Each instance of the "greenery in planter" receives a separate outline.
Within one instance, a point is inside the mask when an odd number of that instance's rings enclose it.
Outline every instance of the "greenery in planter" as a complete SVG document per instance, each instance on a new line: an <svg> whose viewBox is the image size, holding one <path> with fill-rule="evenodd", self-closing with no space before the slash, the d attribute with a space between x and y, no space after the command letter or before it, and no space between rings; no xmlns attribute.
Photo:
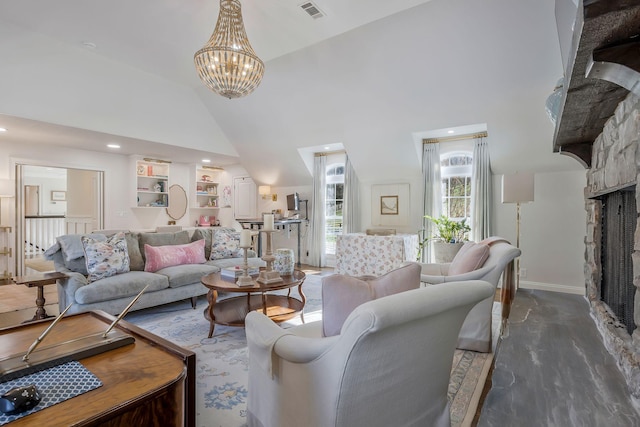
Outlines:
<svg viewBox="0 0 640 427"><path fill-rule="evenodd" d="M459 221L449 218L442 214L438 219L428 215L423 216L429 220L435 225L436 231L432 236L424 236L425 230L422 230L419 234L419 241L422 236L422 238L418 245L417 261L421 259L423 249L424 249L430 240L441 242L455 243L462 242L467 240L467 234L470 230L470 226L466 224L466 218Z"/></svg>

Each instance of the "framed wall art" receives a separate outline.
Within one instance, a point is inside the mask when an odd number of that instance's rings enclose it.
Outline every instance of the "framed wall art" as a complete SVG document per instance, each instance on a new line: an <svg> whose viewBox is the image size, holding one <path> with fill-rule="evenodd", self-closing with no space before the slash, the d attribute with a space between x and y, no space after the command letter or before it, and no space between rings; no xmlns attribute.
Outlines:
<svg viewBox="0 0 640 427"><path fill-rule="evenodd" d="M51 191L51 201L66 201L66 191Z"/></svg>
<svg viewBox="0 0 640 427"><path fill-rule="evenodd" d="M371 225L376 226L409 226L410 200L410 188L408 183L400 184L383 184L377 185L375 184L371 186Z"/></svg>
<svg viewBox="0 0 640 427"><path fill-rule="evenodd" d="M387 195L385 196L380 196L380 215L399 215L398 204L398 195Z"/></svg>

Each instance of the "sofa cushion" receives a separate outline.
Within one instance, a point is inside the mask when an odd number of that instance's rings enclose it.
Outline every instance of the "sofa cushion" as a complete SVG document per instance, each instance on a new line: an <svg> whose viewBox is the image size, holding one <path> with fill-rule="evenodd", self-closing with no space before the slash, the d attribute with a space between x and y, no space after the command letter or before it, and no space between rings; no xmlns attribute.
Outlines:
<svg viewBox="0 0 640 427"><path fill-rule="evenodd" d="M332 336L340 334L343 323L354 309L363 303L386 296L413 289L419 288L421 268L418 263L408 263L379 277L368 276L356 277L339 274L329 276L322 278L323 336Z"/></svg>
<svg viewBox="0 0 640 427"><path fill-rule="evenodd" d="M84 256L70 261L63 260L64 266L70 271L79 273L85 276L89 274L87 270L86 260Z"/></svg>
<svg viewBox="0 0 640 427"><path fill-rule="evenodd" d="M212 234L213 228L197 228L194 232L191 238L191 241L204 240L205 242L205 257L208 261L210 259L211 247L212 238Z"/></svg>
<svg viewBox="0 0 640 427"><path fill-rule="evenodd" d="M139 244L138 233L127 232L125 235L127 243L127 248L130 261L130 271L144 271L144 260L140 250Z"/></svg>
<svg viewBox="0 0 640 427"><path fill-rule="evenodd" d="M88 236L97 241L105 241L106 237L104 234L96 233L90 234L69 234L56 237L56 240L60 247L65 261L71 261L80 258L84 256L84 251L83 244L81 240L83 236Z"/></svg>
<svg viewBox="0 0 640 427"><path fill-rule="evenodd" d="M95 239L89 236L82 236L81 240L84 249L87 271L89 275L88 279L89 283L105 278L129 271L129 259L126 240L124 233L118 233L103 241L100 239Z"/></svg>
<svg viewBox="0 0 640 427"><path fill-rule="evenodd" d="M489 255L490 247L486 244L482 243L466 242L454 257L449 267L448 274L450 276L457 275L473 271L483 266Z"/></svg>
<svg viewBox="0 0 640 427"><path fill-rule="evenodd" d="M169 282L169 287L175 288L196 283L200 283L202 277L208 274L217 272L220 270L218 267L206 264L186 264L182 265L179 265L163 268L157 271L156 274L161 274L167 277Z"/></svg>
<svg viewBox="0 0 640 427"><path fill-rule="evenodd" d="M244 257L243 252L240 248L240 233L232 229L226 229L217 229L213 231L212 240L211 253L209 259L213 260L229 258L235 258Z"/></svg>
<svg viewBox="0 0 640 427"><path fill-rule="evenodd" d="M151 246L158 246L177 245L190 243L189 232L185 230L173 233L139 233L138 238L140 251L144 260L144 245L147 244Z"/></svg>
<svg viewBox="0 0 640 427"><path fill-rule="evenodd" d="M95 282L89 285L80 287L75 293L75 299L78 304L88 304L128 297L132 298L136 295L148 284L149 286L145 292L148 293L165 289L169 287L168 278L163 275L138 271L130 271L129 273L112 276Z"/></svg>

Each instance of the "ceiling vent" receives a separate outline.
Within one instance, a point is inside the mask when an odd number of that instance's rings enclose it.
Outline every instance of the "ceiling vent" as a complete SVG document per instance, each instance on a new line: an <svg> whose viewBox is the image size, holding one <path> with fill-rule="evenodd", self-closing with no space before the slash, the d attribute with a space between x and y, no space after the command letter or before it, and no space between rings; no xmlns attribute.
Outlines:
<svg viewBox="0 0 640 427"><path fill-rule="evenodd" d="M306 2L300 5L300 7L310 16L315 19L317 19L325 16L325 15L314 3L310 2Z"/></svg>

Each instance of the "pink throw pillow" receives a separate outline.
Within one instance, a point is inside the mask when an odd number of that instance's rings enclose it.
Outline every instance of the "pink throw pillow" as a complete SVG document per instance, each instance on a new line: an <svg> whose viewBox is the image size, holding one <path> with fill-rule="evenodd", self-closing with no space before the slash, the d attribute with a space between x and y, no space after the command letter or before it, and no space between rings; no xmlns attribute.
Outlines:
<svg viewBox="0 0 640 427"><path fill-rule="evenodd" d="M450 276L457 275L473 271L483 266L489 255L490 250L489 245L482 243L466 242L453 259L449 267L448 275Z"/></svg>
<svg viewBox="0 0 640 427"><path fill-rule="evenodd" d="M163 268L173 266L185 264L201 264L206 262L204 252L205 240L203 239L187 244L159 246L151 246L147 244L144 245L145 257L146 261L144 271L149 272L155 272Z"/></svg>
<svg viewBox="0 0 640 427"><path fill-rule="evenodd" d="M332 336L340 334L343 324L353 310L363 303L400 292L419 288L421 268L418 263L409 263L380 277L364 276L359 278L340 274L336 274L322 278L323 336Z"/></svg>

